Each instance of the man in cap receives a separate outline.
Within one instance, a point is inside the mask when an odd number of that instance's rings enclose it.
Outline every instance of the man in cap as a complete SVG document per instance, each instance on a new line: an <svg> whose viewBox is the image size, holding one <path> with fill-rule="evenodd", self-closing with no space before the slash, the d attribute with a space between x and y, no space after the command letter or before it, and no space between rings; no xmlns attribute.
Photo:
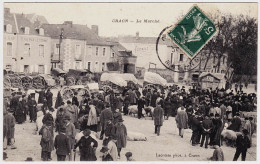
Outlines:
<svg viewBox="0 0 260 164"><path fill-rule="evenodd" d="M132 152L127 152L125 155L127 159L127 161L134 161L134 159L132 157Z"/></svg>
<svg viewBox="0 0 260 164"><path fill-rule="evenodd" d="M16 122L14 117L12 113L10 112L10 108L7 108L7 112L5 113L4 114L4 122L3 120L4 128L4 146L3 144L4 149L7 149L7 145L11 145L11 149L16 149L16 146L14 145L15 141L14 137L15 129L15 122Z"/></svg>
<svg viewBox="0 0 260 164"><path fill-rule="evenodd" d="M102 147L102 149L100 151L102 154L103 152L102 157L102 161L113 161L113 158L112 157L109 153L109 149L106 147Z"/></svg>
<svg viewBox="0 0 260 164"><path fill-rule="evenodd" d="M66 155L70 155L71 151L70 143L69 138L65 135L66 131L66 128L64 127L59 130L59 134L55 137L54 146L56 150L57 157L57 161L65 161L66 157Z"/></svg>
<svg viewBox="0 0 260 164"><path fill-rule="evenodd" d="M121 149L126 147L127 139L127 130L124 124L123 123L124 120L123 119L119 119L118 123L114 126L113 134L114 134L117 140L117 144L118 156L120 159L120 155Z"/></svg>
<svg viewBox="0 0 260 164"><path fill-rule="evenodd" d="M105 129L107 122L107 121L112 119L113 121L113 114L110 108L108 107L102 111L100 115L100 120L102 128L100 136L101 141L103 138L103 134L104 136Z"/></svg>
<svg viewBox="0 0 260 164"><path fill-rule="evenodd" d="M35 98L34 94L31 94L30 99L28 101L28 105L30 118L31 123L32 121L36 122L37 116L37 107L36 109L37 104L35 100Z"/></svg>
<svg viewBox="0 0 260 164"><path fill-rule="evenodd" d="M76 130L74 124L70 122L71 118L69 117L71 116L66 114L64 118L65 125L66 131L66 136L69 138L70 142L70 149L72 150L74 147L75 142ZM72 154L70 154L68 155L69 161L72 161Z"/></svg>
<svg viewBox="0 0 260 164"><path fill-rule="evenodd" d="M95 161L97 160L96 155L96 149L98 146L98 142L90 136L91 132L89 129L87 129L83 131L84 136L81 137L81 138L74 147L74 152L79 145L80 153L80 161Z"/></svg>
<svg viewBox="0 0 260 164"><path fill-rule="evenodd" d="M41 136L42 134L42 136L40 144L42 148L42 155L43 161L46 161L51 160L51 152L53 149L53 137L54 137L53 133L53 129L52 127L53 123L52 121L48 121L43 125L42 130Z"/></svg>
<svg viewBox="0 0 260 164"><path fill-rule="evenodd" d="M238 135L236 141L236 151L234 156L233 161L237 161L238 157L239 159L240 154L242 154L242 161L245 161L246 157L247 149L251 147L250 141L247 135L248 135L248 131L245 129L242 130L242 135Z"/></svg>

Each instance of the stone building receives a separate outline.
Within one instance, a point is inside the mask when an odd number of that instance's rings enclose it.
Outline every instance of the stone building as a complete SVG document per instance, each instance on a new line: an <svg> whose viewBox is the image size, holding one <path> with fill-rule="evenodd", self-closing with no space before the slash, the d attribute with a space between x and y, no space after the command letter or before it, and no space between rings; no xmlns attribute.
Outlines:
<svg viewBox="0 0 260 164"><path fill-rule="evenodd" d="M112 63L116 61L119 62L120 67L114 68L110 68L114 71L124 72L122 65L122 61L120 64L120 58L130 58L127 56L123 57L121 50L126 51L126 49L118 43L113 42L109 42L102 38L98 36L98 26L92 25L90 29L87 25L72 24L74 23L71 21L66 21L62 24L44 24L41 26L44 30L46 34L52 38L51 47L51 57L52 67L58 67L66 71L70 69L87 69L93 72L98 72L111 71L108 68L109 63ZM130 72L135 69L130 69L126 72ZM131 64L135 65L135 60ZM130 52L129 56L133 55ZM121 61L128 60L125 59Z"/></svg>
<svg viewBox="0 0 260 164"><path fill-rule="evenodd" d="M16 72L33 73L31 72L44 73L49 73L51 65L50 64L50 57L51 47L50 49L51 38L45 35L43 28L35 28L34 24L27 19L24 14L11 13L9 8L4 8L4 28L3 53L4 51L3 58L3 65L4 69L9 70Z"/></svg>

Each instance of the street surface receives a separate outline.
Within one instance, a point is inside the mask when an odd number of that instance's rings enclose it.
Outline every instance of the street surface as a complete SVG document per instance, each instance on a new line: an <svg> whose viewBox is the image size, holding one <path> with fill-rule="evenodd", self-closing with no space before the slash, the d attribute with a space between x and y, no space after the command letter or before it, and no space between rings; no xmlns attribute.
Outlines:
<svg viewBox="0 0 260 164"><path fill-rule="evenodd" d="M137 161L205 161L212 156L214 149L206 149L199 146L192 146L190 142L191 133L190 129L185 130L184 138L178 137L178 130L176 127L175 119L171 116L169 120L165 120L162 128L161 129L161 136L154 135L154 127L153 122L151 118L143 119L139 119L132 117L128 116L124 116L123 118L128 131L139 132L145 134L148 140L146 141L128 141L126 148L122 149L120 161L126 161L125 153L129 151L133 152L133 158ZM27 117L27 122L23 124L17 124L15 128L15 137L17 149L11 151L10 147L6 150L8 157L7 161L24 161L28 157L32 157L34 161L41 161L41 149L40 142L41 136L35 133L36 123L29 123L28 119ZM256 160L256 136L254 133L253 138L253 142L252 146L248 151L246 159L248 161L252 161ZM233 158L235 152L235 148L228 147L224 145L222 148L225 157L225 161L231 161ZM102 141L98 139L97 157L99 161L101 160L100 155L100 150L102 146ZM52 153L52 157L53 161L56 161L55 149ZM79 155L77 152L76 157L76 161L79 161Z"/></svg>

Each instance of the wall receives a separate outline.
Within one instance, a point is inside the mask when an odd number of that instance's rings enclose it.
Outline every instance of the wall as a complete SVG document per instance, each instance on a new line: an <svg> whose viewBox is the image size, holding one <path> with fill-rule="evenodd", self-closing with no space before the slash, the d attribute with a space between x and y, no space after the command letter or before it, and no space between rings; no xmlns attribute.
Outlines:
<svg viewBox="0 0 260 164"><path fill-rule="evenodd" d="M16 63L14 59L11 58L16 58L17 48L17 35L12 34L4 33L3 44L3 67L5 70L6 66L7 65L11 65L12 69L11 67L12 70L16 70ZM8 42L12 43L12 56L7 56L7 44Z"/></svg>
<svg viewBox="0 0 260 164"><path fill-rule="evenodd" d="M16 36L12 34L6 34L5 32L4 37L4 67L8 64L12 63L14 66L13 70L16 72L24 72L24 65L29 65L29 73L36 72L38 72L39 65L44 65L45 73L49 74L50 72L51 65L50 61L51 51L51 38L49 37L33 35L28 35L16 34ZM6 46L7 42L12 42L14 43L12 57L6 57L7 52L7 48ZM25 44L27 43L30 45L29 54L25 55ZM40 56L39 45L43 45L44 47L44 56ZM16 62L14 59L11 58L16 58Z"/></svg>

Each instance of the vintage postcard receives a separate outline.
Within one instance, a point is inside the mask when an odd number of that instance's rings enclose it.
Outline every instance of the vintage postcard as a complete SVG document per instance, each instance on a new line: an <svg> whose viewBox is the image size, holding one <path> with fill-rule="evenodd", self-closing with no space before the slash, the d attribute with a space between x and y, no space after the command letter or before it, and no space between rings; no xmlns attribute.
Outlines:
<svg viewBox="0 0 260 164"><path fill-rule="evenodd" d="M3 161L14 161L18 162L29 161L115 161L119 162L132 161L257 161L257 83L258 15L258 2L196 2L126 2L76 2L6 2L2 3L2 35L3 103Z"/></svg>

